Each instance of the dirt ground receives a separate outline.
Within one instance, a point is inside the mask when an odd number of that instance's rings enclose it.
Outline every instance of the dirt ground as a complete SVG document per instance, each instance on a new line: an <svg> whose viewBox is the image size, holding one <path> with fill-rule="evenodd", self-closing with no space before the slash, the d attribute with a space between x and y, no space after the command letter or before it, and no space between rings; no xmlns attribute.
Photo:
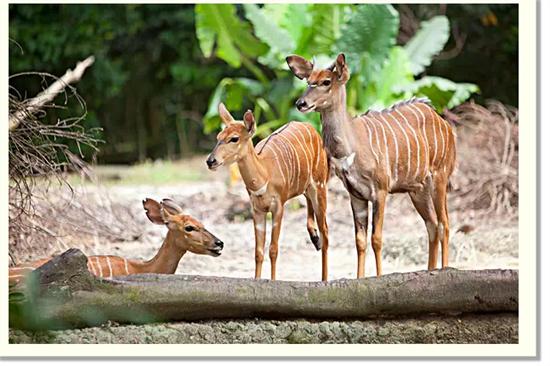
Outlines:
<svg viewBox="0 0 550 366"><path fill-rule="evenodd" d="M225 168L213 173L206 170L204 157L183 162L181 175L191 170L195 179L174 183L150 184L106 182L102 185L87 184L77 189L78 199L108 225L127 228L136 234L132 240L110 240L98 235L72 234L59 238L58 244L36 241L26 250L10 245L10 253L20 261L34 260L49 255L59 254L70 247L77 247L88 255L109 254L141 259L152 258L160 246L167 230L149 222L140 203L147 197L156 199L171 198L181 205L187 213L202 221L209 230L225 242L221 257L211 257L187 253L180 262L177 273L209 276L254 277L254 234L247 194L241 181L229 187L229 173ZM517 317L514 313L487 316L429 317L401 320L343 321L272 321L256 320L153 324L140 326L109 324L103 327L51 332L28 332L10 329L10 342L15 343L322 343L517 343ZM449 202L451 226L449 265L460 269L518 268L518 228L517 217L478 216L478 211L456 211L456 200L451 192ZM383 273L423 270L427 265L427 234L423 223L406 194L395 194L388 199L384 224ZM278 280L317 281L321 276L321 253L315 250L307 235L305 199L301 197L287 202L279 246ZM352 216L347 194L338 178L332 177L329 183L328 220L330 235L329 258L329 279L354 278L356 274L356 254ZM369 246L366 265L366 275L375 275L373 252ZM270 264L267 255L263 267L263 278L269 278ZM474 229L467 234L456 231L465 223ZM107 216L105 201L113 208ZM118 180L125 169L115 170ZM55 198L56 190L50 190L50 195ZM111 167L107 176L114 175ZM74 214L65 212L69 219Z"/></svg>
<svg viewBox="0 0 550 366"><path fill-rule="evenodd" d="M202 221L207 229L224 241L225 245L221 257L204 256L188 253L182 258L177 273L213 276L252 277L254 273L254 234L252 221L249 217L248 197L241 181L229 188L228 181L228 169L223 168L214 173L207 171L202 157L184 162L182 169L196 172L200 180L171 184L138 185L134 184L110 184L100 187L88 184L78 190L87 197L87 205L97 204L93 197L100 196L103 201L108 198L112 205L127 212L124 218L116 216L110 220L124 220L140 234L137 240L123 241L110 241L104 238L80 235L78 239L70 236L63 239L64 247L50 248L41 248L47 255L58 254L72 246L82 249L87 255L104 254L118 255L130 258L148 259L154 256L161 244L166 231L165 227L154 225L145 216L141 201L147 197L156 199L171 198L181 205L187 213ZM451 229L449 265L461 269L518 268L518 229L517 218L495 217L477 217L477 211L460 211L453 209L454 200L451 192L449 203ZM389 195L384 224L383 273L411 271L426 269L428 252L426 227L406 194ZM277 263L277 279L306 281L321 280L321 253L316 251L307 234L305 200L303 196L287 202L279 245L279 257ZM352 216L348 196L341 183L336 177L332 177L329 184L327 221L329 226L329 279L352 278L356 276L356 254ZM17 248L10 248L17 258L22 261L38 259L36 252L17 252ZM366 264L366 275L375 275L374 256L369 246ZM270 271L269 257L266 255L263 267L263 278L268 278ZM472 225L473 231L467 234L456 231L464 224ZM270 234L268 221L267 244ZM98 216L103 212L98 208Z"/></svg>
<svg viewBox="0 0 550 366"><path fill-rule="evenodd" d="M361 321L325 321L319 322L308 320L281 321L246 320L191 322L182 322L140 325L125 325L107 324L101 327L70 330L33 332L17 330L10 330L9 339L10 343L121 343L125 344L140 343L165 343L178 344L201 343L265 343L269 344L284 343L394 343L518 343L518 326L516 314L502 314L468 315L444 318L433 316L428 316L412 319L375 320Z"/></svg>

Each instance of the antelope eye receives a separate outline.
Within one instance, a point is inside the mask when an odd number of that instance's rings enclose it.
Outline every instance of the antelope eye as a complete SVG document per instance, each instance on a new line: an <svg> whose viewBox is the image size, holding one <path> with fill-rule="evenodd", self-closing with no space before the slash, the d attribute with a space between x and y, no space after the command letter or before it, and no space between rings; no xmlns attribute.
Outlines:
<svg viewBox="0 0 550 366"><path fill-rule="evenodd" d="M234 143L238 142L239 138L240 137L234 136L236 137L232 137L229 141L230 143Z"/></svg>
<svg viewBox="0 0 550 366"><path fill-rule="evenodd" d="M185 229L185 231L190 232L194 231L196 229L192 226L186 226Z"/></svg>
<svg viewBox="0 0 550 366"><path fill-rule="evenodd" d="M331 82L331 81L327 79L328 80L324 80L322 83L323 86L329 86Z"/></svg>

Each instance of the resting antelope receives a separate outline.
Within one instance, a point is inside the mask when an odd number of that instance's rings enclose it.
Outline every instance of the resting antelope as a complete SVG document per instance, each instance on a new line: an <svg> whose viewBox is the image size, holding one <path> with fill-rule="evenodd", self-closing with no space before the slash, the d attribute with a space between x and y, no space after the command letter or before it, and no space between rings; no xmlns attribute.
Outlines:
<svg viewBox="0 0 550 366"><path fill-rule="evenodd" d="M328 232L326 221L326 185L328 178L328 163L326 154L322 146L321 138L314 128L307 123L291 122L285 125L265 139L261 141L254 147L252 141L256 127L254 116L250 110L245 113L242 121L235 121L222 103L219 104L219 113L225 128L217 135L217 143L207 160L208 169L214 170L221 165L236 162L250 197L253 214L255 237L255 278L261 278L261 274L264 252L266 229L266 213L272 212L272 228L269 254L271 265L271 280L276 279L276 263L278 252L278 244L285 201L302 194L307 198L307 229L311 239L317 250L322 249L322 280L326 282L328 274L327 264ZM320 237L317 230L316 223L319 229Z"/></svg>
<svg viewBox="0 0 550 366"><path fill-rule="evenodd" d="M448 266L448 248L449 226L447 207L447 191L449 180L455 165L455 135L450 124L439 116L425 99L413 99L400 103L380 112L371 111L353 118L346 112L346 83L350 77L344 54L339 54L333 64L328 69L314 69L314 65L300 56L292 55L286 58L289 67L298 79L306 79L308 88L295 104L300 112L316 111L321 113L324 145L338 175L349 192L354 220L358 259L357 276L364 277L364 268L368 219L368 201L372 202L372 227L371 242L375 255L377 276L382 275L382 231L385 202L388 193L408 192L414 206L423 219L428 232L429 249L428 270L437 267L438 245L440 240L442 251L442 267Z"/></svg>
<svg viewBox="0 0 550 366"><path fill-rule="evenodd" d="M198 254L204 254L218 257L223 249L223 242L206 230L200 222L190 216L183 214L182 209L171 200L165 199L160 203L152 199L147 198L143 203L146 214L150 221L159 225L166 225L168 229L167 235L157 254L149 261L132 260L117 256L102 255L98 256L89 256L87 265L90 272L96 276L109 278L115 276L121 276L140 273L155 273L174 274L182 256L188 251ZM13 284L21 281L32 271L53 258L47 258L9 268L9 283Z"/></svg>

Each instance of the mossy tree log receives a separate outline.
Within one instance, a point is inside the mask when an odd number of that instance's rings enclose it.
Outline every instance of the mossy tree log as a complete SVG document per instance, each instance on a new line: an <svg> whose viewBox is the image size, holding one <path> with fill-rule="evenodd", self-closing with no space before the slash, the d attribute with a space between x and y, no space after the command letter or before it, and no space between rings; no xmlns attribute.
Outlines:
<svg viewBox="0 0 550 366"><path fill-rule="evenodd" d="M300 282L157 274L135 275L108 280L103 280L93 277L86 268L86 258L79 250L71 249L34 271L27 290L27 311L33 315L13 326L59 328L97 325L110 320L123 323L144 323L156 321L199 320L222 318L242 318L285 319L298 318L321 319L357 319L439 313L444 314L495 312L518 312L518 272L513 270L482 270L468 271L453 269L390 274L377 278L335 280L327 282Z"/></svg>

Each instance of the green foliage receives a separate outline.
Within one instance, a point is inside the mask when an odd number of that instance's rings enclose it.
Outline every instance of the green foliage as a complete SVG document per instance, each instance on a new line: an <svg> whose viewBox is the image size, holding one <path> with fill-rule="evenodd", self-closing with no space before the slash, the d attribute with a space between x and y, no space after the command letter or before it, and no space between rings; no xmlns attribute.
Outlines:
<svg viewBox="0 0 550 366"><path fill-rule="evenodd" d="M236 9L234 5L230 4L199 4L195 6L197 36L203 54L207 57L211 56L215 43L216 45L216 55L234 67L240 67L242 56L253 57L258 57L267 51L267 47L259 41L251 34L249 24L240 21L236 14Z"/></svg>
<svg viewBox="0 0 550 366"><path fill-rule="evenodd" d="M405 48L410 60L411 71L416 75L417 75L424 71L426 67L430 65L433 57L442 51L449 38L449 22L446 16L436 16L427 21L422 21L420 29L407 44Z"/></svg>
<svg viewBox="0 0 550 366"><path fill-rule="evenodd" d="M357 10L353 13L348 22L344 23L342 27L341 35L333 47L333 51L345 53L352 73L357 72L364 73L367 79L381 68L392 46L395 45L397 33L399 26L399 15L395 9L390 5L384 5L366 4L357 7Z"/></svg>
<svg viewBox="0 0 550 366"><path fill-rule="evenodd" d="M292 76L284 60L288 54L297 54L313 60L317 66L327 66L339 52L344 52L351 71L351 78L347 84L349 109L356 114L371 108L382 108L414 95L422 95L431 98L434 105L439 111L456 106L480 90L475 85L457 83L443 78L426 76L415 82L415 76L423 72L445 45L449 37L449 22L445 16L436 16L422 23L419 32L403 47L395 45L399 27L399 14L390 4L369 4L356 5L348 4L269 4L263 6L244 4L244 16L251 24L249 36L266 45L270 50L258 55L254 60L261 65L242 64L256 77L257 81L246 78L226 77L221 80L211 96L207 113L204 118L205 132L215 131L221 123L217 114L217 104L224 100L228 108L238 118L249 108L254 110L255 117L259 121L258 134L262 138L281 125L291 120L309 121L319 130L320 126L318 113L303 115L296 111L293 104L305 88L305 84ZM212 34L221 34L220 25L197 21L197 35L205 56L209 56L213 45ZM237 9L236 5L224 4L223 8L226 13L236 17ZM236 67L237 53L230 60L224 55L217 54L221 59ZM211 4L211 13L222 11L222 5ZM203 5L197 5L196 12L198 20L204 12ZM240 54L242 59L248 55L234 47Z"/></svg>
<svg viewBox="0 0 550 366"><path fill-rule="evenodd" d="M458 105L468 98L471 94L479 92L479 88L475 84L467 83L456 83L444 78L432 76L425 76L423 78L408 84L400 86L398 90L404 93L405 97L420 96L428 97L439 112L441 112L443 108L452 108Z"/></svg>
<svg viewBox="0 0 550 366"><path fill-rule="evenodd" d="M84 128L103 127L103 135L99 137L106 142L101 148L97 161L105 163L125 163L186 155L201 149L211 137L203 134L201 120L212 92L223 77L235 75L234 69L220 60L204 60L195 31L195 9L194 5L140 4L70 4L56 5L34 4L13 4L9 6L10 17L9 36L11 40L9 70L10 75L28 71L43 71L55 75L61 75L79 61L93 54L96 60L75 87L86 102L88 113L84 123ZM9 84L23 95L34 96L43 88L42 78L34 76L11 79ZM251 35L249 24L243 23L235 15L241 34L235 47L246 55L250 54L247 40L266 48ZM69 109L50 111L45 119L52 121L81 113L76 101L69 100ZM55 102L63 105L65 97L61 94Z"/></svg>

